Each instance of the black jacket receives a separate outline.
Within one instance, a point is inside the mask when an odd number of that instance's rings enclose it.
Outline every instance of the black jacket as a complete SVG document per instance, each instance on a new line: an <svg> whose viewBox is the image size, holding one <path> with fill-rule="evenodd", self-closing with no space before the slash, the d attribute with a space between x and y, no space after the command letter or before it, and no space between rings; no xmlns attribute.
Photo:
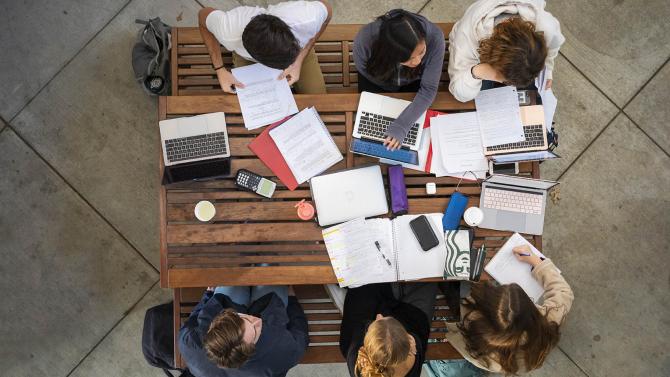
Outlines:
<svg viewBox="0 0 670 377"><path fill-rule="evenodd" d="M349 289L346 296L344 307L344 314L340 334L340 349L347 362L348 368L351 376L355 376L354 371L358 350L362 345L368 325L375 320L377 314L393 317L403 325L408 333L414 337L417 350L415 362L411 370L406 376L417 377L421 375L421 367L424 360L430 329L430 325L426 316L420 309L412 305L397 300L393 295L390 283L364 285L358 288Z"/></svg>
<svg viewBox="0 0 670 377"><path fill-rule="evenodd" d="M306 350L309 343L307 319L295 296L289 296L287 308L275 293L270 293L260 298L247 307L232 302L228 296L207 291L186 322L181 328L179 336L179 349L191 373L197 377L284 377L287 371L298 363ZM201 340L213 319L226 308L231 308L238 312L252 315L262 318L262 331L257 343L254 355L239 369L219 368L207 358Z"/></svg>

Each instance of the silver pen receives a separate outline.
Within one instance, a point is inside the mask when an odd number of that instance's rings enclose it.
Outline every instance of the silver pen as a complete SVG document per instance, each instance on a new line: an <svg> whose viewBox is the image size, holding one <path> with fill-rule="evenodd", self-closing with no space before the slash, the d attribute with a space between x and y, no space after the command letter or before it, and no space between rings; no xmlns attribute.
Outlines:
<svg viewBox="0 0 670 377"><path fill-rule="evenodd" d="M375 241L375 245L376 247L379 251L382 256L389 266L392 266L392 264L388 258L387 258L383 252L382 253L381 247L378 241Z"/></svg>

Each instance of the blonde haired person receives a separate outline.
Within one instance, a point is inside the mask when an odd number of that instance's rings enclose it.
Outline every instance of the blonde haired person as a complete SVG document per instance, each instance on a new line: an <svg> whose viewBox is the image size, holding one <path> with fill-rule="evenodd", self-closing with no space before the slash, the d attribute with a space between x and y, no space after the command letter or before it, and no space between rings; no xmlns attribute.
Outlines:
<svg viewBox="0 0 670 377"><path fill-rule="evenodd" d="M517 258L531 266L533 276L543 287L545 291L540 305L535 305L519 285L514 284L495 286L491 284L483 283L473 285L470 296L464 300L461 309L461 322L447 324L447 339L465 358L479 368L492 372L512 375L540 368L551 350L555 347L560 338L559 330L571 307L574 297L572 290L552 261L535 256L526 245L513 248Z"/></svg>
<svg viewBox="0 0 670 377"><path fill-rule="evenodd" d="M427 346L434 301L438 285L430 283L394 284L384 283L367 285L362 287L349 289L345 301L344 312L340 334L340 349L347 362L350 375L357 377L419 377Z"/></svg>

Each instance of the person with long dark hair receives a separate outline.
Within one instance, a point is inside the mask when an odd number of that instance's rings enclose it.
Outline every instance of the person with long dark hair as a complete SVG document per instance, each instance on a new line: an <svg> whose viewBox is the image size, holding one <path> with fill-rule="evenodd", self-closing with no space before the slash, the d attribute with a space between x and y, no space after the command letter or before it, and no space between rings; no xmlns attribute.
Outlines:
<svg viewBox="0 0 670 377"><path fill-rule="evenodd" d="M552 261L533 254L528 246L520 246L513 249L516 257L532 266L532 275L543 287L545 291L540 305L536 305L518 284L495 286L489 283L479 283L472 286L470 296L463 300L461 307L461 322L447 324L447 339L466 359L478 367L496 373L515 374L540 368L551 350L556 346L560 338L559 329L571 307L574 297L572 290Z"/></svg>
<svg viewBox="0 0 670 377"><path fill-rule="evenodd" d="M417 92L412 102L388 128L387 137L384 143L389 149L397 149L419 116L428 109L436 95L442 71L445 51L444 35L441 29L424 17L401 9L395 9L378 18L373 22L363 27L355 37L353 54L358 74L358 90L376 93L391 92Z"/></svg>

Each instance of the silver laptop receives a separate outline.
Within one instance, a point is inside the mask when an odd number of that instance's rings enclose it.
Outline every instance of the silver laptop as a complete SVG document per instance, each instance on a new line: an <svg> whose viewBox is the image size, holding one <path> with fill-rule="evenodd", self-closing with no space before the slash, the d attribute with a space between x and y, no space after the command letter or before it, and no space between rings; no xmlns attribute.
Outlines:
<svg viewBox="0 0 670 377"><path fill-rule="evenodd" d="M310 189L316 208L318 223L323 226L344 222L355 218L376 216L388 213L388 208L382 173L379 165L370 165L317 176L310 179Z"/></svg>
<svg viewBox="0 0 670 377"><path fill-rule="evenodd" d="M504 164L522 162L544 161L547 160L558 159L562 157L557 154L548 150L544 151L524 152L489 156L489 160L494 164Z"/></svg>
<svg viewBox="0 0 670 377"><path fill-rule="evenodd" d="M210 159L230 157L230 152L224 112L217 112L202 115L164 120L159 122L163 157L165 166L169 166Z"/></svg>
<svg viewBox="0 0 670 377"><path fill-rule="evenodd" d="M495 174L483 181L480 199L480 208L484 214L483 222L478 227L483 228L524 233L535 235L541 235L543 231L545 208L548 190L559 184L559 182L513 176Z"/></svg>
<svg viewBox="0 0 670 377"><path fill-rule="evenodd" d="M533 151L548 150L547 131L545 125L544 110L542 105L534 105L532 106L520 106L520 114L524 132L525 140L520 142L510 143L486 147L485 150L485 156L493 155Z"/></svg>
<svg viewBox="0 0 670 377"><path fill-rule="evenodd" d="M387 127L394 121L411 102L368 92L362 92L360 98L353 131L353 137L371 139L381 141L385 140ZM414 150L418 150L420 146L423 129L423 125L426 113L424 112L415 122L403 141L401 146Z"/></svg>

